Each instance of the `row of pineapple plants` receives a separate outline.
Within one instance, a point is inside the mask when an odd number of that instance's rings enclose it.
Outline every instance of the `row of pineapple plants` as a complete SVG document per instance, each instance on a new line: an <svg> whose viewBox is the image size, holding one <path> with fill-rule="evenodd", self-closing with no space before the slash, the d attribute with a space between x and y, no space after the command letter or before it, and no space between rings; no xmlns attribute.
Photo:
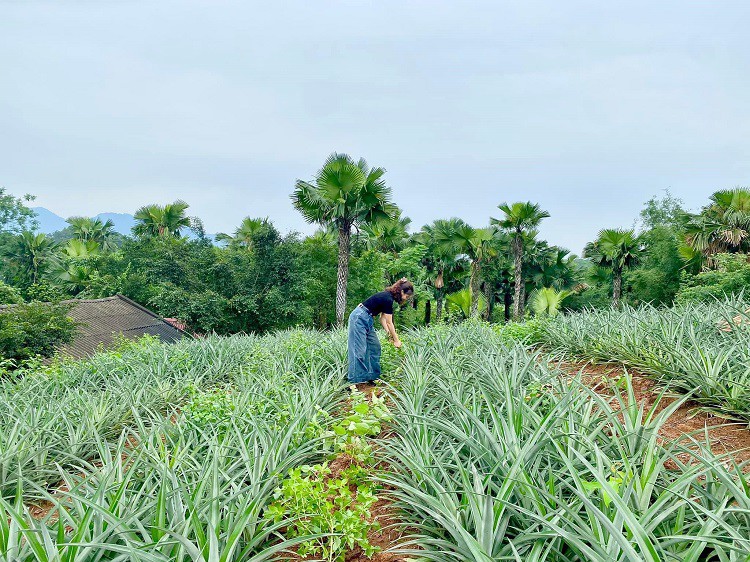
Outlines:
<svg viewBox="0 0 750 562"><path fill-rule="evenodd" d="M691 399L723 415L750 420L750 301L741 296L708 303L688 303L669 308L642 307L592 311L586 313L563 315L541 324L533 338L547 350L568 358L620 363L653 377L670 390L689 395Z"/></svg>
<svg viewBox="0 0 750 562"><path fill-rule="evenodd" d="M322 462L332 413L342 405L346 362L344 334L295 331L263 337L212 338L166 346L150 342L123 345L120 351L99 355L89 361L65 363L26 373L0 385L0 465L2 471L0 509L0 559L12 561L98 561L103 560L202 561L265 560L311 539L310 535L288 533L298 514L279 517L270 511L287 476L299 467Z"/></svg>
<svg viewBox="0 0 750 562"><path fill-rule="evenodd" d="M394 436L386 445L392 472L383 480L395 488L395 494L413 532L404 554L425 560L490 561L677 561L745 561L750 551L750 482L731 458L714 456L698 436L687 436L676 442L662 444L657 432L681 401L647 411L637 404L629 383L622 392L614 388L616 400L599 397L578 380L571 381L549 368L547 359L507 341L502 332L477 323L424 331L411 335L393 389Z"/></svg>

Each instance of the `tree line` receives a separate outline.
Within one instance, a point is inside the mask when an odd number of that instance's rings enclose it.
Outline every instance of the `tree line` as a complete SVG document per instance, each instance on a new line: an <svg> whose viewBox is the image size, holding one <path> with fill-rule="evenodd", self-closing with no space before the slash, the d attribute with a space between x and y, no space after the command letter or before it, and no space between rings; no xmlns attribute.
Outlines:
<svg viewBox="0 0 750 562"><path fill-rule="evenodd" d="M568 310L647 303L666 306L683 299L705 299L740 290L750 281L746 256L750 246L750 189L736 188L714 192L701 210L690 214L671 193L648 201L633 228L605 228L586 247L581 257L539 238L538 228L551 214L535 201L501 202L486 225L474 226L456 217L438 219L416 231L393 200L385 170L344 154L332 154L310 180L298 180L292 189L291 203L307 222L320 226L313 235L281 234L268 217L246 217L234 231L208 238L199 219L188 216L189 205L183 201L142 207L135 212L136 225L127 237L115 232L112 222L71 216L65 229L50 235L37 232L27 198L17 198L0 189L0 251L2 255L0 299L4 303L105 297L120 292L164 316L178 319L197 332L260 332L302 324L323 328L343 325L348 311L365 297L404 275L416 284L416 299L397 317L402 326L477 317L500 322Z"/></svg>

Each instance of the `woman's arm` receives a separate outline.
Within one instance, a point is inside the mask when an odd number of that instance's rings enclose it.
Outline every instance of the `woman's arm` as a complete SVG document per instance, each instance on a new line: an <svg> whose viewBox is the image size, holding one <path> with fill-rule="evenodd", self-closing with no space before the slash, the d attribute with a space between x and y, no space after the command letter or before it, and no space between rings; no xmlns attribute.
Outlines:
<svg viewBox="0 0 750 562"><path fill-rule="evenodd" d="M393 343L396 348L400 348L402 344L396 332L392 319L392 314L381 313L380 318L380 322L384 329L388 334Z"/></svg>

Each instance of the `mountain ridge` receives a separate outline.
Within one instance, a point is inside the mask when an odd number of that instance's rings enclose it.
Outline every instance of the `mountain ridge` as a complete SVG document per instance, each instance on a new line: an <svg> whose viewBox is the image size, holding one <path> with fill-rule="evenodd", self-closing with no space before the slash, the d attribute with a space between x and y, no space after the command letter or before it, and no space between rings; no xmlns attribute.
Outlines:
<svg viewBox="0 0 750 562"><path fill-rule="evenodd" d="M68 225L66 219L44 207L33 207L31 208L36 214L36 219L39 225L37 230L42 233L49 234L65 229ZM120 234L131 236L132 234L131 229L136 223L134 216L128 213L105 212L92 216L105 222L110 219L114 225L114 231ZM196 238L195 232L185 228L183 235L190 239ZM206 233L207 237L213 241L215 234ZM72 215L75 216L83 216L81 215Z"/></svg>
<svg viewBox="0 0 750 562"><path fill-rule="evenodd" d="M36 219L39 224L38 230L43 233L48 234L64 229L68 226L66 219L44 207L31 207L36 214ZM115 231L121 234L130 235L132 226L136 224L133 215L126 213L104 212L96 215L92 218L98 218L104 222L110 220L113 222Z"/></svg>

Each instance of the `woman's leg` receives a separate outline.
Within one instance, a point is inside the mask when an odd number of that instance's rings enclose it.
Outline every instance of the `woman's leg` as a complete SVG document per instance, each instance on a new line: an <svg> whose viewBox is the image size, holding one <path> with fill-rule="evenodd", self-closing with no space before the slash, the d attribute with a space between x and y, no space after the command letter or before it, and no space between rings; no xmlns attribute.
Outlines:
<svg viewBox="0 0 750 562"><path fill-rule="evenodd" d="M367 313L355 308L349 318L348 333L348 381L352 383L358 383L368 380L368 376L369 366L366 359L367 347L367 323L363 320L362 315Z"/></svg>
<svg viewBox="0 0 750 562"><path fill-rule="evenodd" d="M367 352L368 374L369 380L375 380L381 377L381 367L380 363L381 355L381 345L376 331L374 327L371 327L367 334Z"/></svg>

